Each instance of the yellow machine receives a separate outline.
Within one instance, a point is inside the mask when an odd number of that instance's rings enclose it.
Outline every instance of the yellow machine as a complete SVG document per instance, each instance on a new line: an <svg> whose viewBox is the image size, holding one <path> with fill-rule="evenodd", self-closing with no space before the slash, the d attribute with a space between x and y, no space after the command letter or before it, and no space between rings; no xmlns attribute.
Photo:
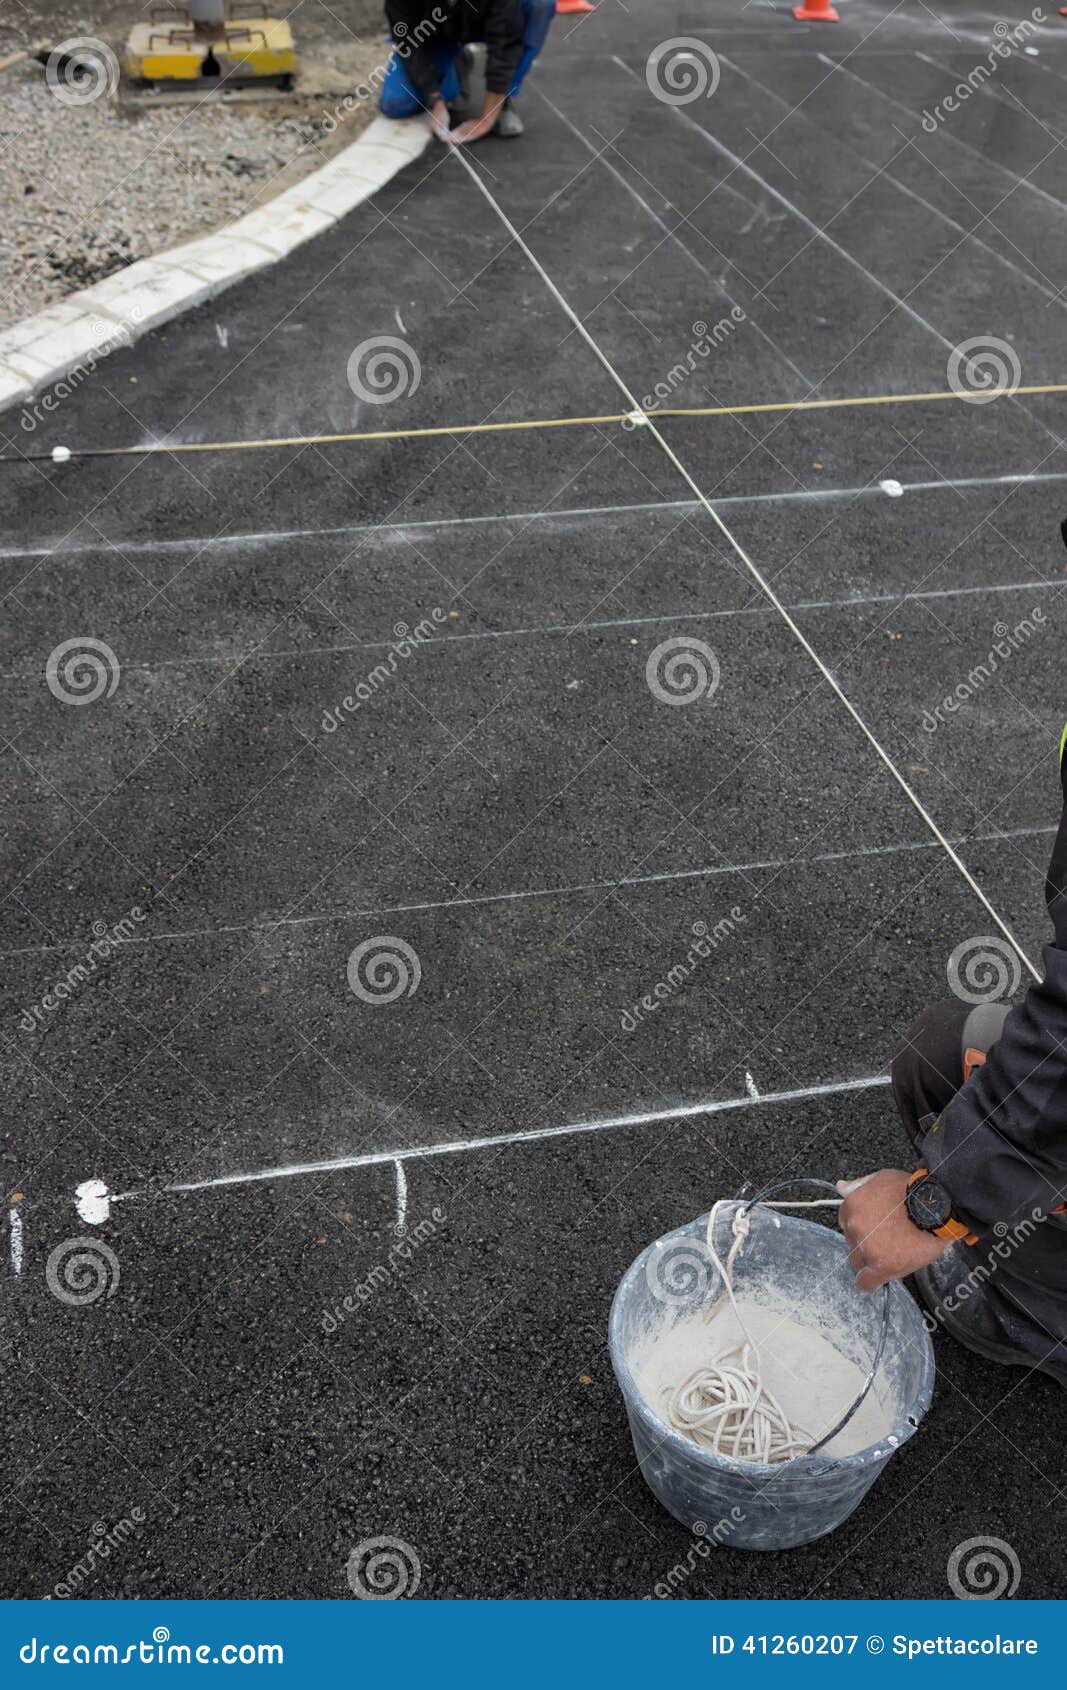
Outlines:
<svg viewBox="0 0 1067 1690"><path fill-rule="evenodd" d="M268 80L287 87L298 65L289 22L265 16L263 0L187 0L183 6L153 6L150 22L133 25L126 43L127 72L136 80L157 83L187 83L211 80L230 85Z"/></svg>

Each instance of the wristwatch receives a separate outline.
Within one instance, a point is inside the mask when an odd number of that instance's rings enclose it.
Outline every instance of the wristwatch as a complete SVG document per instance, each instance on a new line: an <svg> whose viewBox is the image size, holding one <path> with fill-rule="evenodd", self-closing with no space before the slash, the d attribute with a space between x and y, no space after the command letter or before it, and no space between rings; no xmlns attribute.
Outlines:
<svg viewBox="0 0 1067 1690"><path fill-rule="evenodd" d="M925 1167L920 1167L910 1176L905 1195L905 1206L909 1218L915 1226L942 1239L952 1241L962 1240L969 1244L976 1244L979 1237L953 1216L950 1195L940 1180Z"/></svg>

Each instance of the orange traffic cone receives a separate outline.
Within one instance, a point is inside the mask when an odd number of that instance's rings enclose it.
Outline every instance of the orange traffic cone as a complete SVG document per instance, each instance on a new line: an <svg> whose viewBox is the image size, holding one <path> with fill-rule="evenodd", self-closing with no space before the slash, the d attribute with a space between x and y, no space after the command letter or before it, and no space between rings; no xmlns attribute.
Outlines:
<svg viewBox="0 0 1067 1690"><path fill-rule="evenodd" d="M562 15L593 12L597 8L587 0L556 0L555 13Z"/></svg>
<svg viewBox="0 0 1067 1690"><path fill-rule="evenodd" d="M793 14L795 18L801 21L839 21L839 14L828 0L803 0L802 4L794 9Z"/></svg>

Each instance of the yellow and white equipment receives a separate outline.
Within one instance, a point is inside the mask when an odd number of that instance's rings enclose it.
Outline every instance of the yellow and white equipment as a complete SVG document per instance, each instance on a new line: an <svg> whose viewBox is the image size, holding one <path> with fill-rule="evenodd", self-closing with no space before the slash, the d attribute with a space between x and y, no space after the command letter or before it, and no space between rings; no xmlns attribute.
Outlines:
<svg viewBox="0 0 1067 1690"><path fill-rule="evenodd" d="M126 41L127 73L138 81L161 83L208 81L231 84L270 80L287 87L298 65L289 22L264 15L264 0L186 0L181 6L156 5L151 8L150 21L134 24Z"/></svg>

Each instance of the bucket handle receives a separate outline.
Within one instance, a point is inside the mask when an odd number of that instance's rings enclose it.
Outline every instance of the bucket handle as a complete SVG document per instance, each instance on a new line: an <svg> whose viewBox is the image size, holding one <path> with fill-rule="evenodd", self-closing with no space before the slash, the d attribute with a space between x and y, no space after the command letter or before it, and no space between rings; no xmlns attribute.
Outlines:
<svg viewBox="0 0 1067 1690"><path fill-rule="evenodd" d="M863 1387L842 1418L817 1442L806 1452L806 1456L814 1455L836 1437L851 1421L870 1393L884 1354L888 1335L890 1297L889 1282L883 1286L882 1316L879 1336L871 1366ZM741 1212L747 1214L751 1208L778 1192L797 1186L806 1186L826 1191L837 1197L842 1196L837 1187L824 1180L808 1176L799 1176L794 1178L786 1178L767 1185L750 1198L741 1199Z"/></svg>

